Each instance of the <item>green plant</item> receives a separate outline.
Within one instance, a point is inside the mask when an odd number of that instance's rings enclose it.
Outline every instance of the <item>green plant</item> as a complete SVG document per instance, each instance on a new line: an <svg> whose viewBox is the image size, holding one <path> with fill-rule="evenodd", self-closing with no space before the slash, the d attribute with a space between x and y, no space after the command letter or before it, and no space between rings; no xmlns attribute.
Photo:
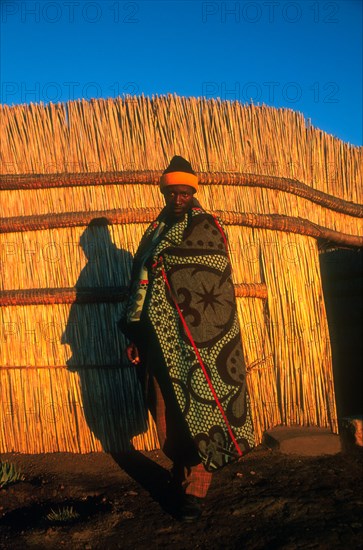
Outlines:
<svg viewBox="0 0 363 550"><path fill-rule="evenodd" d="M49 514L47 514L46 518L50 521L58 522L62 522L71 521L76 519L79 518L79 513L74 510L72 506L66 506L62 508L60 508L56 511L52 509L51 510Z"/></svg>
<svg viewBox="0 0 363 550"><path fill-rule="evenodd" d="M20 471L14 464L7 462L0 462L0 489L12 483L25 479L23 474Z"/></svg>

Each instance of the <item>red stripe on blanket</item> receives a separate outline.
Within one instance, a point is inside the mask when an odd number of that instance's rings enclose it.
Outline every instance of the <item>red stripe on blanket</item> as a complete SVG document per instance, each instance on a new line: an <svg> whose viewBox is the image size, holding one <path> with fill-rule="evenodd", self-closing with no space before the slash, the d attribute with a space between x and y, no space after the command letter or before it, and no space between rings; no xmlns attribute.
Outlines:
<svg viewBox="0 0 363 550"><path fill-rule="evenodd" d="M230 436L237 451L240 456L244 455L243 454L234 435L231 427L229 423L225 412L219 400L210 378L208 374L198 349L194 341L191 333L180 308L173 295L165 270L161 268L162 275L165 283L176 308L185 330L188 337L190 341L208 384L214 399L217 405L225 423Z"/></svg>

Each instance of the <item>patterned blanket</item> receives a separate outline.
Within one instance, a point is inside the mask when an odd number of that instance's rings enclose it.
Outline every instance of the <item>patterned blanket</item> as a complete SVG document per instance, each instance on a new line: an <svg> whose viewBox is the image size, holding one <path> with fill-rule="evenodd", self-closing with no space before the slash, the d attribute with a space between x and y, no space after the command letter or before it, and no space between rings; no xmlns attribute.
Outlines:
<svg viewBox="0 0 363 550"><path fill-rule="evenodd" d="M147 265L148 280L143 279L134 282L128 309L135 315L135 305L152 326L163 356L177 400L205 468L210 471L215 470L250 450L254 444L254 439L249 397L247 392L244 361L226 238L219 221L199 208L194 208L182 220L169 227L163 228L163 212L145 233L135 258L134 277L140 267ZM145 263L148 249L151 253Z"/></svg>

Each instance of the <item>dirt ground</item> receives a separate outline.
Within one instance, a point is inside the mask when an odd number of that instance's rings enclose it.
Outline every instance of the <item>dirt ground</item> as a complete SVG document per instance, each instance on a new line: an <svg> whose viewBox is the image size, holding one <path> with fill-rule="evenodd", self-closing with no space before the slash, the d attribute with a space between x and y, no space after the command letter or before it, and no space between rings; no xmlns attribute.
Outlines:
<svg viewBox="0 0 363 550"><path fill-rule="evenodd" d="M169 497L168 469L171 465L160 452L134 453L127 457L115 457L100 453L84 455L66 454L25 455L19 454L0 455L2 461L11 461L21 468L26 479L0 490L0 548L14 550L27 548L42 549L163 549L269 549L363 549L363 482L361 453L314 457L286 455L259 447L246 457L214 475L213 483L205 503L202 518L196 523L181 523L176 519ZM50 511L70 505L80 515L72 522L65 523L53 522L46 518Z"/></svg>

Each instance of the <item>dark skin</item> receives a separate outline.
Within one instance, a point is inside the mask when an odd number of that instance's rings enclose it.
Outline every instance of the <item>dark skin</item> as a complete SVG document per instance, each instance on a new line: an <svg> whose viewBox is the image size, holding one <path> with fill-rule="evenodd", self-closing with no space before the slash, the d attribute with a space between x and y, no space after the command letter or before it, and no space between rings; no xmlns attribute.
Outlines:
<svg viewBox="0 0 363 550"><path fill-rule="evenodd" d="M163 192L166 208L166 219L167 223L171 224L182 219L188 210L191 208L195 191L191 186L185 185L174 185L172 186L167 186ZM129 361L135 365L140 364L140 359L138 350L134 343L130 343L126 349L126 354Z"/></svg>
<svg viewBox="0 0 363 550"><path fill-rule="evenodd" d="M187 185L174 185L166 187L163 193L166 206L166 215L167 221L172 223L179 220L183 218L186 212L190 209L192 205L193 197L195 190L191 187Z"/></svg>

